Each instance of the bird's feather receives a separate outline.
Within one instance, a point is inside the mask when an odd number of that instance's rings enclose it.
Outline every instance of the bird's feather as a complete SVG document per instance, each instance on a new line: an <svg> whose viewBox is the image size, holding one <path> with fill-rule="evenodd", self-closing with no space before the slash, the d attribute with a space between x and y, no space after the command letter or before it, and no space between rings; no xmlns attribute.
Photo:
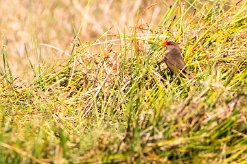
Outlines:
<svg viewBox="0 0 247 164"><path fill-rule="evenodd" d="M186 71L186 64L183 59L179 50L177 49L173 49L167 53L164 59L165 62L170 70L176 73L179 73L181 70Z"/></svg>

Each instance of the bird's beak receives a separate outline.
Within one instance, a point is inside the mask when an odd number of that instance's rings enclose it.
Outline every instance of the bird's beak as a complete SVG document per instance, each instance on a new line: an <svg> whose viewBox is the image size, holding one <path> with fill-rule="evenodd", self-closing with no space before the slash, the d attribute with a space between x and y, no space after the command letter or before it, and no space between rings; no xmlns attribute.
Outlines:
<svg viewBox="0 0 247 164"><path fill-rule="evenodd" d="M162 45L166 47L168 44L169 43L165 41L165 43L164 41Z"/></svg>

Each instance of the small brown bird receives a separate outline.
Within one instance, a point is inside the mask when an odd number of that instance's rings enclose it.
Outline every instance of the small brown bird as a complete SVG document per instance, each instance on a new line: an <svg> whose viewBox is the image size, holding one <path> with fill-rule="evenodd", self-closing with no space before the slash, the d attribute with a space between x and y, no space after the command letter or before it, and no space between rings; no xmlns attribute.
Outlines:
<svg viewBox="0 0 247 164"><path fill-rule="evenodd" d="M164 62L165 62L168 67L170 70L172 72L176 74L182 74L180 75L185 76L187 74L189 78L193 77L187 73L187 69L186 64L183 59L180 49L177 43L170 41L165 41L163 44L163 46L167 47L168 52L167 53L164 58L160 63L159 61L159 65Z"/></svg>

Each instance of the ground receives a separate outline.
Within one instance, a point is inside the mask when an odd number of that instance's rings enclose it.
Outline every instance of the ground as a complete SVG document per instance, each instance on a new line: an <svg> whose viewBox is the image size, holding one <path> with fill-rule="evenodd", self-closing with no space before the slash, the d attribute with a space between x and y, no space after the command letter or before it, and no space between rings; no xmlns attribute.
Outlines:
<svg viewBox="0 0 247 164"><path fill-rule="evenodd" d="M10 0L6 2L0 2L0 30L1 34L0 87L0 163L108 163L112 162L127 163L174 163L245 163L247 158L247 110L246 106L247 84L247 72L246 68L247 50L247 1L229 1L225 3L221 1L165 1L155 0L147 2L143 0L129 1L125 0L115 1L68 1L58 0L36 2L27 0L23 1ZM183 56L189 70L195 77L190 79L171 74L164 63L159 70L157 63L164 57L166 50L162 45L163 40L176 41L181 48Z"/></svg>

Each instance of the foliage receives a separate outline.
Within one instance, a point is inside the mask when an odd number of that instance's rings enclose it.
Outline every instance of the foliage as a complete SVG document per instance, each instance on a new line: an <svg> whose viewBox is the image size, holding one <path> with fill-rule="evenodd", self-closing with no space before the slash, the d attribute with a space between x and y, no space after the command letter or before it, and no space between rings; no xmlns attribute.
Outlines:
<svg viewBox="0 0 247 164"><path fill-rule="evenodd" d="M31 85L21 84L19 79L14 79L6 59L6 50L4 45L1 53L5 61L4 70L0 70L1 75L0 84L0 163L48 163L53 162L68 163L125 162L129 163L140 162L213 163L243 163L247 158L247 109L246 98L247 90L246 86L247 72L246 68L247 46L246 42L247 26L247 1L242 1L229 5L219 1L209 2L203 2L198 0L185 3L177 1L168 9L156 27L144 30L137 26L133 29L133 34L120 34L114 38L92 43L82 43L77 36L75 39L72 52L62 65L55 65L43 70L37 69L31 63L36 78ZM159 70L156 63L161 59L165 51L161 46L161 41L165 38L179 43L189 70L196 76L192 79L185 79L176 75L172 75L162 66L163 72ZM98 53L92 54L90 49L100 49Z"/></svg>

